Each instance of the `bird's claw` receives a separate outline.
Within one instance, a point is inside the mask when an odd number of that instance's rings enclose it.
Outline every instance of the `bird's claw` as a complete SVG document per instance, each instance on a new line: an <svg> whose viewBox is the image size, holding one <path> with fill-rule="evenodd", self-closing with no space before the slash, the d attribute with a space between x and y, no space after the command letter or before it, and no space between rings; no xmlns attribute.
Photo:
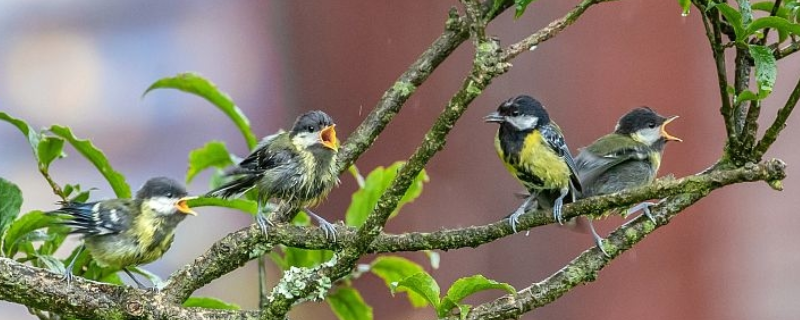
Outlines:
<svg viewBox="0 0 800 320"><path fill-rule="evenodd" d="M268 219L266 215L262 214L257 214L256 217L256 222L258 226L262 232L262 233L266 238L269 228L273 226L273 223Z"/></svg>
<svg viewBox="0 0 800 320"><path fill-rule="evenodd" d="M516 225L519 223L519 218L523 213L524 215L524 210L516 210L512 215L508 217L509 224L511 225L513 233L517 233Z"/></svg>
<svg viewBox="0 0 800 320"><path fill-rule="evenodd" d="M335 226L327 221L323 218L307 209L303 209L307 214L312 217L318 222L319 226L324 232L327 239L331 241L335 242L337 237L337 232Z"/></svg>
<svg viewBox="0 0 800 320"><path fill-rule="evenodd" d="M597 247L606 257L610 257L610 256L605 250L603 246L603 238L599 236L599 235L594 228L592 219L587 217L587 222L588 220L590 230L594 239L594 241Z"/></svg>
<svg viewBox="0 0 800 320"><path fill-rule="evenodd" d="M650 207L657 205L659 203L643 202L632 207L626 211L626 216L630 215L636 212L637 211L641 210L643 214L644 215L649 218L649 220L655 224L657 223L655 218L652 214L650 210Z"/></svg>

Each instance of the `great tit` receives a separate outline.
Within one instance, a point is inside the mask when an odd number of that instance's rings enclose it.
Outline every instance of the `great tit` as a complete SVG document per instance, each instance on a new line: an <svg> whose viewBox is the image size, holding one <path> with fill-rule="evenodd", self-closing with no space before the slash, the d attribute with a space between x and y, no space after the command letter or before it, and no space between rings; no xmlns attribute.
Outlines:
<svg viewBox="0 0 800 320"><path fill-rule="evenodd" d="M280 131L263 139L251 153L235 167L225 172L232 180L207 193L207 196L227 198L243 194L251 189L255 188L257 193L259 208L256 221L265 233L267 229L268 221L261 209L271 199L276 199L300 208L304 208L307 213L316 219L329 238L335 240L336 232L332 224L310 211L307 207L317 205L339 181L336 168L336 162L339 143L336 136L335 125L331 117L322 111L311 111L297 117L290 132Z"/></svg>
<svg viewBox="0 0 800 320"><path fill-rule="evenodd" d="M574 200L581 187L574 162L561 131L557 124L551 120L544 106L538 100L526 95L521 95L501 103L496 111L486 116L484 121L501 124L495 138L496 151L508 170L527 190L530 194L523 203L508 219L514 233L519 219L535 198L540 208L552 208L554 219L562 224L562 205Z"/></svg>
<svg viewBox="0 0 800 320"><path fill-rule="evenodd" d="M187 204L187 200L191 199L182 185L172 179L164 177L156 177L148 180L137 192L134 199L112 199L88 203L66 202L58 209L46 213L64 218L58 223L72 227L71 233L82 234L83 244L65 270L65 280L71 281L74 263L84 248L88 250L99 266L122 270L129 275L140 288L145 288L131 273L128 267L149 263L161 257L170 247L173 241L175 228L188 215L197 215Z"/></svg>
<svg viewBox="0 0 800 320"><path fill-rule="evenodd" d="M665 145L669 141L682 141L681 139L671 135L666 130L666 125L675 120L679 116L665 117L658 114L648 107L640 107L632 110L620 118L616 124L615 131L600 138L581 150L575 160L583 188L581 198L607 194L651 183L655 178L659 169ZM654 221L649 209L650 202L644 202L628 209L626 215L641 210L649 218ZM590 228L597 244L602 250L601 239L592 226L592 220L588 219Z"/></svg>

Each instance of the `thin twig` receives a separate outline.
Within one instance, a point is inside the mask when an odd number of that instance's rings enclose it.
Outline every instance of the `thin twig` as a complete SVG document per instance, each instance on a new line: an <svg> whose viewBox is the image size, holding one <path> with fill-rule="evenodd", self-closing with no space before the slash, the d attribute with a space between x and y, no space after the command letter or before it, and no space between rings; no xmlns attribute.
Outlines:
<svg viewBox="0 0 800 320"><path fill-rule="evenodd" d="M761 158L776 140L782 130L785 128L787 119L800 99L800 77L798 81L785 104L778 112L776 118L766 131L763 137L756 146L754 152L754 156L757 158Z"/></svg>

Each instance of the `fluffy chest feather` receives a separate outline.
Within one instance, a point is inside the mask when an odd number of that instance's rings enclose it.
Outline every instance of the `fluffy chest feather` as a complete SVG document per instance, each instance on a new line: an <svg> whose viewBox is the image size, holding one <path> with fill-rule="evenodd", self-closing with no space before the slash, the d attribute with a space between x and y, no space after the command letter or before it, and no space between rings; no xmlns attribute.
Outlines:
<svg viewBox="0 0 800 320"><path fill-rule="evenodd" d="M499 130L495 140L495 147L498 154L511 174L515 176L528 190L562 189L568 186L570 178L570 170L562 158L556 154L544 140L539 132L535 131L529 134L522 134L517 136L509 135L502 137Z"/></svg>

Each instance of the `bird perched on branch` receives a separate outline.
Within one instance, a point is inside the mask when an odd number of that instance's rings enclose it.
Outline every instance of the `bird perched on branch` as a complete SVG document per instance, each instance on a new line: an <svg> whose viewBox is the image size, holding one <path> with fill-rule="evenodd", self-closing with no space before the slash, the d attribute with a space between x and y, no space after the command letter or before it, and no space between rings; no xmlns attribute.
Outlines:
<svg viewBox="0 0 800 320"><path fill-rule="evenodd" d="M523 203L508 219L515 233L519 218L531 204L536 199L539 207L546 208L552 207L554 219L563 224L562 211L563 204L572 202L581 188L576 172L575 164L561 131L557 124L551 120L546 110L540 102L529 96L521 95L501 103L496 111L485 117L485 121L500 124L495 140L496 151L508 170L527 190L530 194Z"/></svg>
<svg viewBox="0 0 800 320"><path fill-rule="evenodd" d="M671 135L666 130L666 125L675 120L679 116L663 117L647 107L640 107L632 110L620 118L616 124L615 131L600 138L581 150L575 159L583 189L581 198L612 193L626 189L645 185L652 182L655 178L659 169L665 145L669 141L682 141L681 139ZM626 216L641 209L648 218L656 222L648 209L652 204L647 201L627 209ZM589 226L597 244L602 250L601 238L594 229L590 218Z"/></svg>
<svg viewBox="0 0 800 320"><path fill-rule="evenodd" d="M170 247L173 241L175 228L188 215L196 215L186 202L193 197L187 197L187 192L181 184L169 178L157 177L148 180L137 192L134 199L112 199L88 203L66 202L58 209L46 213L64 218L58 223L72 227L71 233L83 234L83 244L66 268L65 277L69 283L72 277L72 269L77 258L85 247L100 267L110 267L125 271L141 289L145 287L136 279L128 268L134 266L151 262L161 257Z"/></svg>
<svg viewBox="0 0 800 320"><path fill-rule="evenodd" d="M266 234L268 220L261 210L268 200L277 199L300 208L304 208L307 213L316 219L328 237L335 240L336 232L332 224L306 208L315 205L325 198L338 181L336 162L339 144L336 136L335 125L331 117L322 111L310 111L298 117L289 132L281 131L265 138L250 154L235 167L225 172L225 176L232 177L232 180L207 193L208 196L226 198L240 195L252 189L256 190L259 207L256 221Z"/></svg>

